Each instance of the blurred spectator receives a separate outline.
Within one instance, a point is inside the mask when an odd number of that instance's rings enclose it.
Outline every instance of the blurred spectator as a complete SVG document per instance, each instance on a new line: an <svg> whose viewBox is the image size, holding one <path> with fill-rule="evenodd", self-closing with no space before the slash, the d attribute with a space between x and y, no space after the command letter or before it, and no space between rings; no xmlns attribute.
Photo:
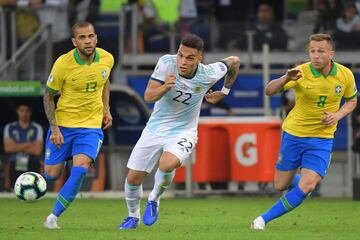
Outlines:
<svg viewBox="0 0 360 240"><path fill-rule="evenodd" d="M18 0L0 0L0 6L15 6L17 1Z"/></svg>
<svg viewBox="0 0 360 240"><path fill-rule="evenodd" d="M41 165L40 162L40 157L43 150L43 128L38 124L31 121L31 116L32 110L27 104L23 103L16 108L16 112L18 116L18 120L14 122L6 124L4 131L4 149L5 153L9 154L9 161L5 164L7 172L5 174L5 178L10 179L10 187L13 187L18 176L27 171L40 172Z"/></svg>
<svg viewBox="0 0 360 240"><path fill-rule="evenodd" d="M347 50L359 49L360 47L358 43L360 40L360 18L358 15L357 9L355 3L348 3L343 10L341 17L337 19L336 26L337 28L334 34L334 40L336 44L336 49Z"/></svg>
<svg viewBox="0 0 360 240"><path fill-rule="evenodd" d="M40 26L40 20L38 15L37 8L42 4L42 0L17 0L16 19L16 26L17 48L18 48L23 44L33 35L39 30ZM17 78L20 80L34 80L35 76L35 72L34 72L36 61L35 53L27 57L23 64L19 65Z"/></svg>
<svg viewBox="0 0 360 240"><path fill-rule="evenodd" d="M71 29L69 19L69 0L43 0L38 7L38 12L40 20L41 26L50 24L52 27L53 54L53 58L56 59L62 54L72 49L73 47L70 40L71 36Z"/></svg>
<svg viewBox="0 0 360 240"><path fill-rule="evenodd" d="M316 33L326 32L327 33L332 33L336 28L336 20L339 15L342 8L341 1L339 0L317 0L316 2L315 9L317 13L317 20L316 20L313 32ZM312 4L314 0L313 0L308 1Z"/></svg>
<svg viewBox="0 0 360 240"><path fill-rule="evenodd" d="M245 50L247 48L246 27L245 21L246 21L247 12L249 8L249 1L226 0L228 1L220 0L215 0L215 3L213 7L214 11L214 15L216 20L218 24L219 47L226 50L239 49Z"/></svg>
<svg viewBox="0 0 360 240"><path fill-rule="evenodd" d="M353 142L352 149L355 153L360 154L360 104L358 104L352 113L351 117L352 119L353 137ZM358 99L359 101L359 98Z"/></svg>
<svg viewBox="0 0 360 240"><path fill-rule="evenodd" d="M93 12L96 12L94 7L98 7L97 11L98 15L95 19L88 19L87 21L94 23L97 32L98 38L98 47L103 48L108 51L113 55L114 59L116 65L119 58L119 15L122 10L124 6L134 2L133 0L92 0L92 2L99 2L95 4L92 3ZM126 24L125 29L123 31L125 37L125 41L129 39L131 35L129 29L131 19L128 13L130 12L125 12Z"/></svg>
<svg viewBox="0 0 360 240"><path fill-rule="evenodd" d="M18 45L20 45L33 35L39 28L40 26L40 21L36 8L40 6L42 2L42 0L18 0L17 3L18 8L16 12L16 25Z"/></svg>
<svg viewBox="0 0 360 240"><path fill-rule="evenodd" d="M360 30L360 18L358 15L357 9L355 4L353 3L348 3L345 7L341 15L342 16L337 19L336 24L337 30L344 32L349 32L356 31Z"/></svg>
<svg viewBox="0 0 360 240"><path fill-rule="evenodd" d="M254 44L254 50L261 50L264 43L269 44L270 50L287 50L288 37L285 31L282 27L280 23L274 22L274 14L272 6L264 3L259 5L257 15L257 22L255 27Z"/></svg>
<svg viewBox="0 0 360 240"><path fill-rule="evenodd" d="M69 0L69 18L70 26L72 26L77 22L81 21L85 21L93 23L98 19L100 8L100 1L102 0Z"/></svg>
<svg viewBox="0 0 360 240"><path fill-rule="evenodd" d="M194 19L197 15L195 0L174 0L170 1L156 0L146 0L143 10L144 18L144 33L145 51L152 52L156 52L169 51L170 47L170 40L171 34L175 34L176 41L175 46L177 46L182 34L190 31L189 27L186 23L191 19Z"/></svg>

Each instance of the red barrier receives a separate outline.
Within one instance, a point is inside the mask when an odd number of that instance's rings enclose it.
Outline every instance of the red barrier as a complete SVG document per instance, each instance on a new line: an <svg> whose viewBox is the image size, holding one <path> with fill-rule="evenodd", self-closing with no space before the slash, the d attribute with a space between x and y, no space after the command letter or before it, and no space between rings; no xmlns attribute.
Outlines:
<svg viewBox="0 0 360 240"><path fill-rule="evenodd" d="M227 130L220 124L200 124L198 128L198 142L192 164L193 181L202 183L211 182L226 182L230 180L230 163L229 140ZM184 182L185 176L185 167L182 167L178 169L177 168L174 182Z"/></svg>
<svg viewBox="0 0 360 240"><path fill-rule="evenodd" d="M280 145L281 131L281 119L273 117L204 117L199 119L198 136L199 138L192 167L193 179L194 182L222 182L233 181L244 182L248 181L259 182L272 182L274 175L274 169ZM185 178L185 167L182 167L177 170L174 182L184 182Z"/></svg>

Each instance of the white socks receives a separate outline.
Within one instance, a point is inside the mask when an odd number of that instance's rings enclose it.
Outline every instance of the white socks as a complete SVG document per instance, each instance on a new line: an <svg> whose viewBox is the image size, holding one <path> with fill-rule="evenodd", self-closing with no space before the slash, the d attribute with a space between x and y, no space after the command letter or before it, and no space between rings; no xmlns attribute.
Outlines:
<svg viewBox="0 0 360 240"><path fill-rule="evenodd" d="M142 185L135 186L128 183L126 178L125 185L125 198L129 212L129 216L131 217L140 218L140 201L143 194L143 192Z"/></svg>
<svg viewBox="0 0 360 240"><path fill-rule="evenodd" d="M171 183L173 179L175 174L175 170L174 170L171 172L163 172L159 169L157 169L157 171L155 175L155 181L154 186L149 196L149 199L147 199L151 201L155 201L159 202L159 198Z"/></svg>

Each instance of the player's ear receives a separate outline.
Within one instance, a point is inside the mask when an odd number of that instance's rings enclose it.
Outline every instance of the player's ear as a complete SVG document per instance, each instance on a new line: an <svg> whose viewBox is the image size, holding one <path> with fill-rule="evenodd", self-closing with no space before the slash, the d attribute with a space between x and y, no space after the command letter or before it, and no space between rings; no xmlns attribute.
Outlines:
<svg viewBox="0 0 360 240"><path fill-rule="evenodd" d="M201 51L199 54L199 63L202 63L203 61L203 54Z"/></svg>
<svg viewBox="0 0 360 240"><path fill-rule="evenodd" d="M97 34L95 34L95 44L99 43L98 42Z"/></svg>
<svg viewBox="0 0 360 240"><path fill-rule="evenodd" d="M330 58L333 59L335 53L332 49L330 52Z"/></svg>
<svg viewBox="0 0 360 240"><path fill-rule="evenodd" d="M72 38L72 42L74 47L77 47L77 44L75 38Z"/></svg>

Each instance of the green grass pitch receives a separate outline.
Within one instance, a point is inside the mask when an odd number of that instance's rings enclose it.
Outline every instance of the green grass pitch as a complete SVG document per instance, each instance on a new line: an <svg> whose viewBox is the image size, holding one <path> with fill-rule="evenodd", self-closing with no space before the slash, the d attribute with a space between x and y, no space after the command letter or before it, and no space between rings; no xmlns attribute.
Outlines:
<svg viewBox="0 0 360 240"><path fill-rule="evenodd" d="M49 230L41 228L45 216L51 211L55 199L44 199L34 203L25 203L16 199L0 199L0 239L34 239L38 240L47 239L102 239L139 240L152 239L156 240L191 239L207 240L214 239L218 240L233 239L314 239L318 240L323 239L360 239L360 202L341 199L307 199L304 204L292 212L270 223L265 231L254 231L249 229L250 222L273 204L276 198L264 197L210 197L199 199L163 199L160 206L160 214L157 223L149 228L141 223L136 230L121 231L116 228L127 214L124 199L77 199L59 220L60 230ZM145 200L142 200L142 211L144 208Z"/></svg>

